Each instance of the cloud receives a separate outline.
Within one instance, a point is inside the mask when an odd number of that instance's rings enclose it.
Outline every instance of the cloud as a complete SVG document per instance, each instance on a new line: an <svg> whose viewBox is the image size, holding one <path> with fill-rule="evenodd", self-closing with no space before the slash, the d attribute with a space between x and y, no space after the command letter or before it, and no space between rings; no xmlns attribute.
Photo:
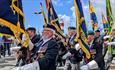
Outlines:
<svg viewBox="0 0 115 70"><path fill-rule="evenodd" d="M94 0L96 1L92 1L92 3L95 3L99 5L102 5L106 3L105 0Z"/></svg>
<svg viewBox="0 0 115 70"><path fill-rule="evenodd" d="M84 6L82 7L87 10L89 7L88 5Z"/></svg>
<svg viewBox="0 0 115 70"><path fill-rule="evenodd" d="M67 33L67 29L70 24L70 17L64 14L65 15L59 14L58 17L59 15L59 20L62 22L61 20L63 20L64 24L64 29L65 33Z"/></svg>
<svg viewBox="0 0 115 70"><path fill-rule="evenodd" d="M72 17L75 18L76 18L75 13L75 7L73 5L70 9L72 12Z"/></svg>
<svg viewBox="0 0 115 70"><path fill-rule="evenodd" d="M56 6L59 0L52 0L52 1Z"/></svg>
<svg viewBox="0 0 115 70"><path fill-rule="evenodd" d="M72 26L76 27L76 18L75 11L75 7L73 6L69 9L72 11L71 22L71 26Z"/></svg>
<svg viewBox="0 0 115 70"><path fill-rule="evenodd" d="M66 25L70 24L70 17L64 14L64 15L59 14L58 17L59 15L60 21L63 20L65 25Z"/></svg>
<svg viewBox="0 0 115 70"><path fill-rule="evenodd" d="M73 5L70 9L71 11L75 11L75 7Z"/></svg>
<svg viewBox="0 0 115 70"><path fill-rule="evenodd" d="M71 0L68 0L67 3L70 4L74 1Z"/></svg>
<svg viewBox="0 0 115 70"><path fill-rule="evenodd" d="M115 6L114 8L115 4L115 0L111 0L112 11L114 18L115 21ZM114 22L114 26L115 28L115 24Z"/></svg>
<svg viewBox="0 0 115 70"><path fill-rule="evenodd" d="M115 0L110 0L112 4L115 4Z"/></svg>
<svg viewBox="0 0 115 70"><path fill-rule="evenodd" d="M32 27L32 25L28 24L27 27Z"/></svg>
<svg viewBox="0 0 115 70"><path fill-rule="evenodd" d="M62 0L52 0L53 4L55 4L57 6L63 6L63 2L60 1Z"/></svg>

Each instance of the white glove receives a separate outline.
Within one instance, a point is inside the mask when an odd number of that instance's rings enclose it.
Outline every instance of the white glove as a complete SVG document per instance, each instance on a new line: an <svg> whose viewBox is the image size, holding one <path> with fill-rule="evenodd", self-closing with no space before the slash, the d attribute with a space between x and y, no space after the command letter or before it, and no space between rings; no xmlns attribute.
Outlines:
<svg viewBox="0 0 115 70"><path fill-rule="evenodd" d="M89 70L88 65L84 65L80 67L80 70Z"/></svg>
<svg viewBox="0 0 115 70"><path fill-rule="evenodd" d="M115 42L110 42L108 43L106 44L108 45L115 45Z"/></svg>
<svg viewBox="0 0 115 70"><path fill-rule="evenodd" d="M105 35L103 39L106 39L112 37L109 35L106 36Z"/></svg>
<svg viewBox="0 0 115 70"><path fill-rule="evenodd" d="M65 59L71 55L71 54L72 53L68 52L61 58L64 59Z"/></svg>
<svg viewBox="0 0 115 70"><path fill-rule="evenodd" d="M90 61L88 64L87 64L90 70L91 69L98 69L98 65L95 60Z"/></svg>
<svg viewBox="0 0 115 70"><path fill-rule="evenodd" d="M32 50L34 46L34 45L31 41L30 39L29 42L29 50Z"/></svg>
<svg viewBox="0 0 115 70"><path fill-rule="evenodd" d="M80 45L78 44L79 43L75 44L75 49L78 51L80 49Z"/></svg>
<svg viewBox="0 0 115 70"><path fill-rule="evenodd" d="M22 67L16 67L10 70L22 70L20 68Z"/></svg>
<svg viewBox="0 0 115 70"><path fill-rule="evenodd" d="M35 62L25 65L21 67L16 67L11 70L40 70L39 64L38 61L35 61Z"/></svg>
<svg viewBox="0 0 115 70"><path fill-rule="evenodd" d="M10 48L11 52L16 52L22 47L19 47L15 46L17 47L12 47Z"/></svg>

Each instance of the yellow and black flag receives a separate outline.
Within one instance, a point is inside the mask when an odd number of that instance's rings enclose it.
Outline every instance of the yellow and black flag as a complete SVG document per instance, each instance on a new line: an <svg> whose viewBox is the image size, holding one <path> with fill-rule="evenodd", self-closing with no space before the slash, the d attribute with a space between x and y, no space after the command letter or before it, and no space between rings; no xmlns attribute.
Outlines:
<svg viewBox="0 0 115 70"><path fill-rule="evenodd" d="M6 34L6 35L14 35L14 34L12 34L13 33L12 30L9 28L10 26L9 25L10 23L12 23L12 22L9 22L11 19L13 22L14 18L10 17L13 16L14 17L13 12L12 12L11 8L10 9L11 1L10 0L2 0L0 1L0 8L1 10L0 10L0 33L2 33L2 34ZM10 15L11 14L11 15ZM7 21L6 20L7 20ZM8 26L9 26L9 27Z"/></svg>
<svg viewBox="0 0 115 70"><path fill-rule="evenodd" d="M12 0L12 2L11 7L15 15L17 15L17 23L18 21L17 26L20 25L20 28L24 30L25 30L24 23L24 16L23 11L22 7L23 9L22 4L22 0Z"/></svg>
<svg viewBox="0 0 115 70"><path fill-rule="evenodd" d="M77 35L75 39L75 41L79 41L77 42L79 43L81 48L86 55L87 59L88 59L92 56L90 54L90 50L87 40L87 30L84 16L83 11L81 0L74 0L75 12L77 18L76 21L77 31Z"/></svg>
<svg viewBox="0 0 115 70"><path fill-rule="evenodd" d="M3 25L0 25L0 34L6 36L14 36L13 32L7 27Z"/></svg>
<svg viewBox="0 0 115 70"><path fill-rule="evenodd" d="M27 37L26 31L25 33L24 20L24 16L22 10L22 1L20 0L1 0L0 3L0 10L1 8L0 13L0 24L8 28L6 30L10 29L9 32L10 30L9 35L12 35L10 34L12 30L13 35L18 39L21 41L20 37L21 33L25 34ZM29 45L26 45L30 42L25 41L24 46L26 47ZM7 32L9 31L4 31Z"/></svg>
<svg viewBox="0 0 115 70"><path fill-rule="evenodd" d="M48 19L48 24L50 24L55 27L57 34L64 38L66 37L63 36L63 32L60 25L59 20L58 22L59 19L56 13L51 0L45 0L47 11L48 16L47 21Z"/></svg>

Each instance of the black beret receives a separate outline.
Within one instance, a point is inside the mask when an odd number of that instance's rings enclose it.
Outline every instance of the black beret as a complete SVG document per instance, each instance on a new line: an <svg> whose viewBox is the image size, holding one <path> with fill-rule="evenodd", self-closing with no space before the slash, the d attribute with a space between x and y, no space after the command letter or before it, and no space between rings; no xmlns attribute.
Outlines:
<svg viewBox="0 0 115 70"><path fill-rule="evenodd" d="M57 31L55 27L53 25L49 24L45 25L47 26L43 26L43 28L48 28L55 31L56 32Z"/></svg>
<svg viewBox="0 0 115 70"><path fill-rule="evenodd" d="M95 32L100 32L100 30L96 30Z"/></svg>
<svg viewBox="0 0 115 70"><path fill-rule="evenodd" d="M30 30L36 31L37 30L33 27L30 27L26 29L27 31Z"/></svg>
<svg viewBox="0 0 115 70"><path fill-rule="evenodd" d="M68 27L68 30L75 30L77 28L73 27Z"/></svg>

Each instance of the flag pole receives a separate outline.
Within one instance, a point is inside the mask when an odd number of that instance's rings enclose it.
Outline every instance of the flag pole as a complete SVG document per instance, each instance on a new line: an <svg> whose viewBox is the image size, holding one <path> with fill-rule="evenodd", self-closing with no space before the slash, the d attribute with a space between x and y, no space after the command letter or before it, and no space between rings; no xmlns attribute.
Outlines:
<svg viewBox="0 0 115 70"><path fill-rule="evenodd" d="M44 26L48 25L47 24L47 20L45 16L44 10L43 9L41 1L40 4L41 13L43 17L44 22Z"/></svg>
<svg viewBox="0 0 115 70"><path fill-rule="evenodd" d="M47 20L43 9L42 3L40 1L40 10L42 11L38 12L34 12L34 14L42 14L44 22L44 26L48 25L47 24Z"/></svg>

